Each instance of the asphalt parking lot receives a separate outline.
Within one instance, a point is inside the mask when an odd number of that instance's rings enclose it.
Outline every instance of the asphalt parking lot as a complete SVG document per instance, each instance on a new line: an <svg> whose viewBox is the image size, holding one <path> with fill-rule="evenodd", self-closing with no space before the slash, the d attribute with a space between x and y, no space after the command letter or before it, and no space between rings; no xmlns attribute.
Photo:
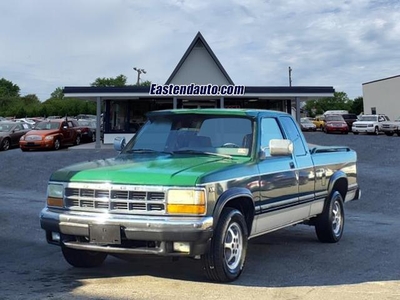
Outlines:
<svg viewBox="0 0 400 300"><path fill-rule="evenodd" d="M222 299L356 299L400 299L400 217L400 199L398 195L400 156L399 150L400 136L339 135L311 132L304 135L309 143L324 145L346 145L357 151L359 182L362 189L362 199L346 204L346 222L344 236L338 244L322 244L317 241L313 228L301 225L279 231L250 241L245 271L237 281L230 284L214 284L206 281L199 261L183 259L174 262L167 258L153 257L135 257L128 261L109 257L99 269L74 269L64 261L59 248L45 243L44 231L40 229L38 214L44 205L47 181L52 171L72 163L110 157L116 154L115 150L65 149L58 151L23 152L18 149L0 152L0 238L0 299Z"/></svg>

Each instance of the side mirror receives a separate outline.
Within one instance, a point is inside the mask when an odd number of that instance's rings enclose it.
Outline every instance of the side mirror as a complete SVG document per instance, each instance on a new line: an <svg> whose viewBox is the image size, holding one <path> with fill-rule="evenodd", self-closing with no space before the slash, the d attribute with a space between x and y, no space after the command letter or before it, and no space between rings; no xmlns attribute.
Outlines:
<svg viewBox="0 0 400 300"><path fill-rule="evenodd" d="M293 153L293 144L290 140L282 139L271 139L269 143L269 147L270 155L273 156L291 156Z"/></svg>
<svg viewBox="0 0 400 300"><path fill-rule="evenodd" d="M117 151L122 151L126 144L126 141L124 137L116 137L114 140L114 149Z"/></svg>

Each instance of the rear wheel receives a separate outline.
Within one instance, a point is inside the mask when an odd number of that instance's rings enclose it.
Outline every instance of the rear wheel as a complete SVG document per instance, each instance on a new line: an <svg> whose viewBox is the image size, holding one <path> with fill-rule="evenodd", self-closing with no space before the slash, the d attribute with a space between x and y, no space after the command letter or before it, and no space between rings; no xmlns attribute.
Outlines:
<svg viewBox="0 0 400 300"><path fill-rule="evenodd" d="M107 253L91 251L86 251L73 249L65 247L62 247L62 252L65 259L69 264L75 267L82 268L88 268L100 266L103 263L107 256Z"/></svg>
<svg viewBox="0 0 400 300"><path fill-rule="evenodd" d="M5 151L9 150L10 146L10 139L8 138L4 138L0 146L0 150Z"/></svg>
<svg viewBox="0 0 400 300"><path fill-rule="evenodd" d="M81 142L81 136L79 135L78 134L75 140L75 145L79 145Z"/></svg>
<svg viewBox="0 0 400 300"><path fill-rule="evenodd" d="M247 249L248 239L248 229L243 214L236 209L230 208L225 208L222 212L214 233L208 253L202 256L203 265L207 276L210 280L220 282L228 282L237 279L241 274L244 267Z"/></svg>
<svg viewBox="0 0 400 300"><path fill-rule="evenodd" d="M338 242L341 238L343 233L345 217L344 212L343 200L341 194L337 191L333 191L326 205L322 214L317 217L315 225L316 233L319 241L326 243L334 243Z"/></svg>

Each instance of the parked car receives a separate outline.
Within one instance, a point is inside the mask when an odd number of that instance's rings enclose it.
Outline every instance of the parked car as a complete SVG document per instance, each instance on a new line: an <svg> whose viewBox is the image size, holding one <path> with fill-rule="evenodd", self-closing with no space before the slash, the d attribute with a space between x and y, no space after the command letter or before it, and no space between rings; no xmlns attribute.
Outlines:
<svg viewBox="0 0 400 300"><path fill-rule="evenodd" d="M96 121L94 121L90 119L83 119L77 121L80 127L81 131L81 135L82 141L93 142L96 140Z"/></svg>
<svg viewBox="0 0 400 300"><path fill-rule="evenodd" d="M336 132L341 133L348 134L349 130L348 125L340 114L334 114L332 115L326 115L325 117L325 121L324 132L328 134L331 133Z"/></svg>
<svg viewBox="0 0 400 300"><path fill-rule="evenodd" d="M1 121L0 124L0 151L5 151L11 148L11 147L18 146L20 138L32 129L31 125L27 123L19 122Z"/></svg>
<svg viewBox="0 0 400 300"><path fill-rule="evenodd" d="M35 129L22 136L19 142L19 145L22 151L25 151L33 149L50 149L57 150L66 145L79 145L81 141L81 134L77 120L55 119L51 119L49 120L43 121L36 124Z"/></svg>
<svg viewBox="0 0 400 300"><path fill-rule="evenodd" d="M378 135L382 130L382 126L383 122L387 121L391 121L390 120L386 115L380 114L378 115L360 115L358 121L357 121L353 123L352 130L353 134L365 133L370 134L374 134Z"/></svg>
<svg viewBox="0 0 400 300"><path fill-rule="evenodd" d="M349 114L342 114L342 116L344 120L347 124L350 132L351 130L352 132L352 126L354 122L358 120L358 119L357 115L352 113L347 113Z"/></svg>
<svg viewBox="0 0 400 300"><path fill-rule="evenodd" d="M300 119L300 126L302 131L316 131L316 125L308 118L305 117Z"/></svg>
<svg viewBox="0 0 400 300"><path fill-rule="evenodd" d="M312 121L316 126L317 130L318 129L324 130L323 129L325 122L325 117L322 115L317 115Z"/></svg>
<svg viewBox="0 0 400 300"><path fill-rule="evenodd" d="M400 136L400 118L399 116L396 120L392 121L386 121L382 122L382 127L381 129L386 135L391 136L395 133L399 136Z"/></svg>

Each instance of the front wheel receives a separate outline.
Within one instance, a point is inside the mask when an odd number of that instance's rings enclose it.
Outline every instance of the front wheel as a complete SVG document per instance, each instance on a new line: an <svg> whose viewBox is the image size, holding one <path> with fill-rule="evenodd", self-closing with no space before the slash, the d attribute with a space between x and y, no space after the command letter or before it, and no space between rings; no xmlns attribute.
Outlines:
<svg viewBox="0 0 400 300"><path fill-rule="evenodd" d="M236 209L230 208L225 208L222 212L220 219L215 229L214 233L208 253L202 256L203 265L207 276L210 280L220 282L229 282L238 278L242 272L245 262L248 240L248 231L246 222L242 213Z"/></svg>
<svg viewBox="0 0 400 300"><path fill-rule="evenodd" d="M344 212L343 200L341 194L337 191L333 191L321 215L318 216L316 220L315 227L316 233L319 241L326 243L334 243L338 242L341 238L343 233L345 217Z"/></svg>
<svg viewBox="0 0 400 300"><path fill-rule="evenodd" d="M375 135L379 135L379 128L377 127L375 127L374 132Z"/></svg>
<svg viewBox="0 0 400 300"><path fill-rule="evenodd" d="M66 261L71 265L75 267L82 268L88 268L100 266L103 263L107 256L107 253L91 251L86 251L73 249L65 247L62 247L62 253Z"/></svg>
<svg viewBox="0 0 400 300"><path fill-rule="evenodd" d="M59 150L61 146L61 144L60 139L57 138L54 142L54 148L53 146L54 150Z"/></svg>

